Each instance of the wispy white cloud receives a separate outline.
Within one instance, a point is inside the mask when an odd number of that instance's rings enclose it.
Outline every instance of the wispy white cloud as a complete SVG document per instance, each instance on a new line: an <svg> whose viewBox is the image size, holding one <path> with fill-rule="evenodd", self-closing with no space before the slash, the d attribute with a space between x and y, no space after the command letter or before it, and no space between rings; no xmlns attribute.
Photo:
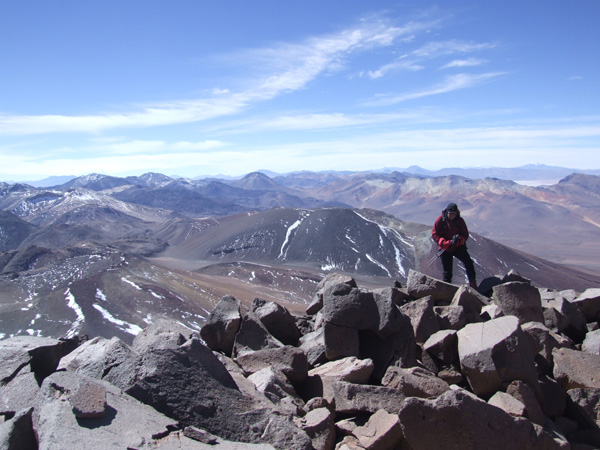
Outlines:
<svg viewBox="0 0 600 450"><path fill-rule="evenodd" d="M506 74L506 72L494 72L474 75L463 73L449 76L442 82L428 89L395 95L378 96L372 100L362 103L366 106L386 106L410 100L447 93L458 90L469 88L496 77Z"/></svg>
<svg viewBox="0 0 600 450"><path fill-rule="evenodd" d="M440 57L458 54L463 54L488 50L495 48L497 44L487 43L475 43L456 40L442 41L430 42L402 55L392 62L381 66L377 69L368 71L363 71L362 74L367 76L372 79L380 78L390 73L402 71L417 71L425 69L426 62ZM483 59L469 58L454 60L444 65L443 68L456 67L467 67L481 65L487 61Z"/></svg>
<svg viewBox="0 0 600 450"><path fill-rule="evenodd" d="M484 59L474 58L468 58L466 59L459 59L451 61L443 66L442 65L442 69L460 67L458 68L466 67L470 67L479 66L486 63L488 61Z"/></svg>
<svg viewBox="0 0 600 450"><path fill-rule="evenodd" d="M448 40L446 41L431 42L413 51L412 55L416 57L428 58L429 59L445 55L450 55L460 53L469 53L492 49L497 45L492 43L475 43L456 40Z"/></svg>
<svg viewBox="0 0 600 450"><path fill-rule="evenodd" d="M197 122L238 113L254 103L268 100L287 92L300 90L320 75L343 67L345 59L351 54L390 45L396 40L408 36L427 25L412 22L403 27L394 26L384 21L362 22L356 27L343 30L337 33L308 39L298 44L281 44L270 48L247 51L241 58L236 58L241 62L249 62L258 75L246 89L236 92L223 88L214 89L212 97L145 105L123 112L116 113L112 112L81 116L57 115L0 115L0 135L20 135L54 133L97 133L118 128L133 128L168 125Z"/></svg>

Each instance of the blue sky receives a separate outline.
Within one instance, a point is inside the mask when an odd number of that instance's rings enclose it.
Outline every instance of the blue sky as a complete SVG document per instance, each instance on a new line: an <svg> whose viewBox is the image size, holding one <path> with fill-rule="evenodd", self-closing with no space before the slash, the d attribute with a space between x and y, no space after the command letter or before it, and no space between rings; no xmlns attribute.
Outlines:
<svg viewBox="0 0 600 450"><path fill-rule="evenodd" d="M190 0L16 1L0 0L0 181L36 180L52 175L82 175L93 173L122 176L153 172L190 177L219 174L238 175L261 169L284 173L297 170L368 170L416 165L426 168L493 166L512 167L533 163L584 169L600 169L600 0L443 1L439 2L363 0L240 0L228 1Z"/></svg>

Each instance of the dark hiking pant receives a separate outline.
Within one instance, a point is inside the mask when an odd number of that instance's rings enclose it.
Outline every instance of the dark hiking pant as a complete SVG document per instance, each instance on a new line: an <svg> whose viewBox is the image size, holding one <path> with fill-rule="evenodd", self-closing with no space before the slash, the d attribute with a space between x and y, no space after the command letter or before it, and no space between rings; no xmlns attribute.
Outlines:
<svg viewBox="0 0 600 450"><path fill-rule="evenodd" d="M441 254L441 257L443 269L443 281L450 283L452 282L453 272L453 258L455 257L461 261L465 267L469 282L476 282L476 275L473 262L464 244L453 251L446 251Z"/></svg>

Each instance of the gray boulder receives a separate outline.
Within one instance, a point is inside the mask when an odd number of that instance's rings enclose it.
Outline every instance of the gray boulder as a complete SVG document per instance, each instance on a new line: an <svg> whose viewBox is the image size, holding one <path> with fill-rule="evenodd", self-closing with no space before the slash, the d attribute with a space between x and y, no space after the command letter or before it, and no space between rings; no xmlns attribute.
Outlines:
<svg viewBox="0 0 600 450"><path fill-rule="evenodd" d="M434 312L434 298L431 296L426 296L424 297L404 305L400 308L401 312L410 318L411 324L413 329L416 342L422 344L433 334L440 330L439 322Z"/></svg>
<svg viewBox="0 0 600 450"><path fill-rule="evenodd" d="M134 356L131 348L118 338L114 337L110 339L100 337L96 337L83 343L83 344L60 360L57 370L64 370L75 371L83 375L93 378L100 379L106 376L112 369L128 362Z"/></svg>
<svg viewBox="0 0 600 450"><path fill-rule="evenodd" d="M508 448L516 450L525 450L541 448L550 449L562 447L541 430L540 436L529 420L513 417L501 409L485 402L462 390L450 390L434 400L415 398L407 398L398 413L405 441L412 450L435 450L442 448L449 450L504 450Z"/></svg>
<svg viewBox="0 0 600 450"><path fill-rule="evenodd" d="M584 352L593 354L600 355L600 329L588 332L582 344L581 350Z"/></svg>
<svg viewBox="0 0 600 450"><path fill-rule="evenodd" d="M452 365L458 362L458 343L457 332L454 330L440 330L429 337L423 345L423 349L431 356L442 363Z"/></svg>
<svg viewBox="0 0 600 450"><path fill-rule="evenodd" d="M88 378L73 372L57 372L45 379L36 397L32 421L36 432L39 448L62 450L66 448L80 448L84 442L87 450L136 448L155 437L168 434L168 429L176 427L176 421L137 401L109 383ZM102 406L97 404L97 396L81 393L82 386L87 386L104 394L104 402ZM78 412L82 410L97 409L93 416L81 416ZM87 401L91 403L84 407Z"/></svg>
<svg viewBox="0 0 600 450"><path fill-rule="evenodd" d="M585 315L579 307L572 302L574 293L567 298L557 294L553 297L543 300L544 314L544 319L547 326L556 332L563 332L572 339L580 341L584 338L587 331L586 324L587 319Z"/></svg>
<svg viewBox="0 0 600 450"><path fill-rule="evenodd" d="M273 348L279 348L285 345L273 337L262 323L258 317L252 313L248 313L243 319L239 330L235 338L232 355L235 359L245 354L264 349Z"/></svg>
<svg viewBox="0 0 600 450"><path fill-rule="evenodd" d="M521 417L525 417L526 411L525 405L521 401L509 394L501 391L497 391L488 401L488 404L498 407L512 416Z"/></svg>
<svg viewBox="0 0 600 450"><path fill-rule="evenodd" d="M0 422L0 448L4 450L38 450L38 444L33 430L32 417L33 408L31 407L17 412L11 419L4 422Z"/></svg>
<svg viewBox="0 0 600 450"><path fill-rule="evenodd" d="M295 390L285 375L280 371L271 367L266 367L249 376L248 380L254 384L257 390L265 395L269 400L275 404L278 411L280 412L298 416L304 415L304 402L300 399Z"/></svg>
<svg viewBox="0 0 600 450"><path fill-rule="evenodd" d="M9 381L13 378L25 367L31 372L41 381L56 370L61 358L77 347L80 343L77 339L69 340L61 340L49 338L26 336L18 336L0 341L0 382L5 383Z"/></svg>
<svg viewBox="0 0 600 450"><path fill-rule="evenodd" d="M357 440L360 448L368 450L385 450L397 448L403 439L402 428L397 414L392 414L380 409L370 417L367 423L363 426L356 428L352 433Z"/></svg>
<svg viewBox="0 0 600 450"><path fill-rule="evenodd" d="M454 306L450 305L451 306L434 306L434 313L438 320L439 326L440 329L451 330L458 330L464 327L467 323L465 311L463 307L459 305Z"/></svg>
<svg viewBox="0 0 600 450"><path fill-rule="evenodd" d="M334 448L336 435L335 428L335 414L329 409L325 407L311 409L305 416L298 420L299 425L308 435L311 439L314 450L330 450Z"/></svg>
<svg viewBox="0 0 600 450"><path fill-rule="evenodd" d="M465 316L467 323L477 322L481 321L480 316L482 307L490 303L489 299L485 296L481 294L476 290L466 285L462 285L458 289L452 299L450 306L462 306L464 310Z"/></svg>
<svg viewBox="0 0 600 450"><path fill-rule="evenodd" d="M418 367L408 368L390 367L382 380L382 385L391 388L399 390L407 397L434 398L437 397L450 389L449 384L425 369Z"/></svg>
<svg viewBox="0 0 600 450"><path fill-rule="evenodd" d="M320 281L316 288L313 300L306 309L306 313L309 315L313 315L319 312L323 307L323 294L330 284L337 284L339 283L346 284L353 288L357 287L356 281L350 276L337 273L330 273Z"/></svg>
<svg viewBox="0 0 600 450"><path fill-rule="evenodd" d="M12 415L19 411L30 407L40 385L44 378L55 371L62 357L68 354L78 344L78 340L60 340L48 338L25 336L19 336L0 341L0 413Z"/></svg>
<svg viewBox="0 0 600 450"><path fill-rule="evenodd" d="M573 343L568 339L559 334L554 332L541 323L537 322L529 322L521 325L521 329L529 336L532 347L536 351L547 361L550 366L553 364L553 360L552 353L555 348L560 348L564 347L569 348L573 347Z"/></svg>
<svg viewBox="0 0 600 450"><path fill-rule="evenodd" d="M580 295L571 302L578 307L584 314L588 322L598 321L600 310L600 288L588 288Z"/></svg>
<svg viewBox="0 0 600 450"><path fill-rule="evenodd" d="M578 406L593 423L596 427L600 427L600 389L594 388L590 389L580 388L576 388L568 390L568 395L573 403Z"/></svg>
<svg viewBox="0 0 600 450"><path fill-rule="evenodd" d="M376 329L379 324L379 316L377 307L372 292L364 292L345 283L337 283L328 285L323 294L323 309L321 310L323 322L335 325L361 330L369 330Z"/></svg>
<svg viewBox="0 0 600 450"><path fill-rule="evenodd" d="M514 316L506 316L483 323L470 324L457 332L459 358L463 373L466 377L475 394L484 397L489 397L501 388L503 383L519 379L533 386L538 386L537 373L534 363L534 354L526 336L519 326L519 319Z"/></svg>
<svg viewBox="0 0 600 450"><path fill-rule="evenodd" d="M324 336L324 329L322 327L314 331L306 334L300 338L300 344L299 348L305 353L310 367L312 367L327 362L326 350Z"/></svg>
<svg viewBox="0 0 600 450"><path fill-rule="evenodd" d="M259 350L255 352L245 354L235 359L235 361L243 370L247 374L252 374L265 368L270 367L280 371L285 375L292 384L302 383L308 377L308 363L306 355L301 349L290 346L279 347L281 348Z"/></svg>
<svg viewBox="0 0 600 450"><path fill-rule="evenodd" d="M554 377L565 389L584 388L600 388L600 355L596 355L566 348L553 349L554 369Z"/></svg>
<svg viewBox="0 0 600 450"><path fill-rule="evenodd" d="M368 359L361 360L353 356L329 362L322 365L309 371L310 377L318 376L322 378L326 377L348 382L362 384L367 384L370 378L374 368L372 360Z"/></svg>
<svg viewBox="0 0 600 450"><path fill-rule="evenodd" d="M404 394L398 390L383 386L354 384L333 379L323 378L323 396L327 401L335 406L335 410L337 414L374 413L381 409L391 413L397 413L402 403L406 398Z"/></svg>
<svg viewBox="0 0 600 450"><path fill-rule="evenodd" d="M524 416L536 424L543 426L546 424L547 420L545 415L542 410L541 406L537 399L534 391L525 383L519 380L515 380L509 384L505 392L518 400L525 406L525 414Z"/></svg>
<svg viewBox="0 0 600 450"><path fill-rule="evenodd" d="M274 302L256 298L252 304L252 310L270 333L274 337L285 345L297 345L298 341L301 336L300 332L293 317L285 307Z"/></svg>
<svg viewBox="0 0 600 450"><path fill-rule="evenodd" d="M408 294L417 299L422 298L427 296L431 296L436 304L449 304L452 300L459 287L428 276L424 274L411 269L410 268L407 283L407 288Z"/></svg>
<svg viewBox="0 0 600 450"><path fill-rule="evenodd" d="M241 310L241 303L230 295L222 297L210 314L200 331L200 335L208 347L215 351L222 352L228 356L232 356L233 346L235 341L235 337L240 327L242 319Z"/></svg>
<svg viewBox="0 0 600 450"><path fill-rule="evenodd" d="M323 339L325 347L325 353L328 360L334 360L351 356L360 356L360 351L359 330L352 327L348 327L327 322L323 326Z"/></svg>
<svg viewBox="0 0 600 450"><path fill-rule="evenodd" d="M531 322L544 322L543 312L539 290L527 282L514 281L512 282L504 283L494 287L493 290L492 301L500 307L504 315L511 315L519 318L520 323Z"/></svg>

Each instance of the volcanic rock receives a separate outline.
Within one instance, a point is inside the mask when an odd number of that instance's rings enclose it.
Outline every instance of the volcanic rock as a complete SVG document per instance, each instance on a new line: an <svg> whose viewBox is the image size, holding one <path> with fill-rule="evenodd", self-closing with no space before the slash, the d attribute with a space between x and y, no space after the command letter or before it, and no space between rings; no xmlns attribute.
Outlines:
<svg viewBox="0 0 600 450"><path fill-rule="evenodd" d="M461 367L474 393L480 396L490 396L501 388L502 383L519 379L533 386L537 385L537 375L534 363L534 356L526 336L519 326L519 319L514 316L507 316L481 323L470 324L458 331L458 349Z"/></svg>

